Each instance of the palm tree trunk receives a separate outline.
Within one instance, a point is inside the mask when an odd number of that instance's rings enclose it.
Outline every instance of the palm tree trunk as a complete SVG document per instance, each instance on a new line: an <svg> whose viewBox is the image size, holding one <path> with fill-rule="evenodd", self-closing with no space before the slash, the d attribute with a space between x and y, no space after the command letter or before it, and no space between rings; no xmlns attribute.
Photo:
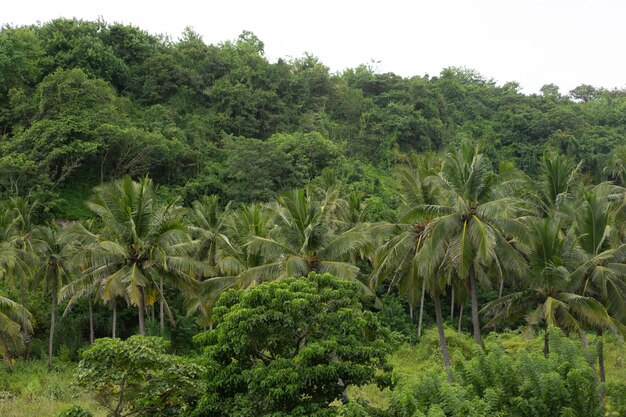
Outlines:
<svg viewBox="0 0 626 417"><path fill-rule="evenodd" d="M461 332L462 324L462 317L463 313L464 305L461 305L459 310L458 327L457 331L460 333Z"/></svg>
<svg viewBox="0 0 626 417"><path fill-rule="evenodd" d="M90 344L93 344L94 340L94 329L93 308L93 303L91 295L91 293L88 297L89 320L89 340Z"/></svg>
<svg viewBox="0 0 626 417"><path fill-rule="evenodd" d="M25 305L25 296L24 279L22 276L20 279L20 287L21 305L24 312L26 310ZM23 338L26 343L28 333L27 332L27 328L26 324L27 320L26 315L22 315L22 328Z"/></svg>
<svg viewBox="0 0 626 417"><path fill-rule="evenodd" d="M606 382L605 367L604 361L603 342L602 338L603 332L601 328L599 331L598 329L598 345L597 347L598 361L600 377L600 382L605 383Z"/></svg>
<svg viewBox="0 0 626 417"><path fill-rule="evenodd" d="M113 299L112 310L112 338L116 338L117 317L116 310L116 301L117 300Z"/></svg>
<svg viewBox="0 0 626 417"><path fill-rule="evenodd" d="M451 288L451 304L450 317L451 323L454 319L454 308L455 294L455 290L453 286Z"/></svg>
<svg viewBox="0 0 626 417"><path fill-rule="evenodd" d="M477 292L475 274L473 265L470 270L469 277L470 281L471 301L471 313L472 317L473 331L476 343L480 346L484 346L482 341L480 323L478 307Z"/></svg>
<svg viewBox="0 0 626 417"><path fill-rule="evenodd" d="M418 338L422 337L421 336L422 331L423 315L424 308L425 290L425 284L423 280L422 282L421 297L420 301L420 305L418 321Z"/></svg>
<svg viewBox="0 0 626 417"><path fill-rule="evenodd" d="M505 279L501 277L500 279L499 288L499 296L497 297L501 298L503 293L504 280Z"/></svg>
<svg viewBox="0 0 626 417"><path fill-rule="evenodd" d="M50 371L52 368L53 343L54 338L55 322L55 313L57 301L56 286L52 284L51 293L52 291L51 313L51 317L49 338L48 361L48 370Z"/></svg>
<svg viewBox="0 0 626 417"><path fill-rule="evenodd" d="M410 321L412 322L414 318L414 309L412 304L410 302L409 307L409 313Z"/></svg>
<svg viewBox="0 0 626 417"><path fill-rule="evenodd" d="M161 274L160 279L159 286L161 298L160 296L160 307L159 305L160 311L159 310L160 315L160 335L163 336L164 332L164 304L163 283L163 277Z"/></svg>
<svg viewBox="0 0 626 417"><path fill-rule="evenodd" d="M144 336L146 335L145 330L145 298L144 294L143 289L140 289L140 296L138 305L139 331L140 335Z"/></svg>
<svg viewBox="0 0 626 417"><path fill-rule="evenodd" d="M543 349L544 356L546 359L549 355L549 333L548 328L546 328L544 336L544 351Z"/></svg>
<svg viewBox="0 0 626 417"><path fill-rule="evenodd" d="M452 377L450 371L451 363L446 341L441 310L439 295L437 293L433 298L435 305L435 309L436 319L439 336L440 345L444 362L444 365L446 369L448 382L451 382Z"/></svg>

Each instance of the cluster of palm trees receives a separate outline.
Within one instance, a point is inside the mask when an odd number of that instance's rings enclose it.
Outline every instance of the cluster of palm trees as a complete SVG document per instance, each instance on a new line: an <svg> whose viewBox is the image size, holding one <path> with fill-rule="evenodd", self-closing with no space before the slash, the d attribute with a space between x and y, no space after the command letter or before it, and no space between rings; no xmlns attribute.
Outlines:
<svg viewBox="0 0 626 417"><path fill-rule="evenodd" d="M477 344L482 345L481 329L508 323L522 323L543 330L545 337L544 354L549 354L549 329L556 325L567 332L579 334L586 348L586 330L594 330L600 335L605 331L624 333L626 314L626 251L624 230L626 189L609 182L586 186L578 166L569 158L559 155L545 155L541 160L538 178L530 178L508 164L502 164L497 171L478 148L466 142L443 157L435 155L416 156L399 173L403 191L398 224L388 226L394 229L376 255L371 276L373 286L386 280L396 286L412 307L419 301L422 309L424 296L427 292L433 299L442 352L446 369L451 367L445 338L440 298L450 293L453 313L456 304L461 310L466 300L470 304L474 336ZM498 288L498 296L480 307L478 296L478 286ZM605 378L601 343L598 354L601 380Z"/></svg>
<svg viewBox="0 0 626 417"><path fill-rule="evenodd" d="M545 331L545 355L549 354L549 329L555 325L586 340L586 332L623 332L626 307L625 189L612 183L586 185L577 165L560 154L543 156L539 177L531 179L507 163L496 168L474 145L466 142L444 155L426 154L413 156L397 171L401 190L396 222L368 222L368 207L355 193L345 196L342 185L327 170L315 186L288 191L272 203L220 206L217 196L204 196L188 208L158 202L153 183L147 177L137 182L128 177L95 188L88 205L95 215L93 220L63 225L34 226L30 218L34 205L17 198L8 203L0 218L0 271L22 292L21 304L0 297L0 346L6 358L19 351L31 327L29 314L24 307L24 290L42 284L51 301L49 352L49 365L52 359L56 306L60 299L67 303L66 312L81 298L89 300L90 338L93 342L93 303L100 302L110 307L113 316L111 334L116 337L116 310L120 302L137 308L138 332L145 335L145 311L158 305L160 328L163 332L167 320L175 322L163 287L170 286L183 292L189 314L195 314L203 327L211 325L211 310L220 293L231 287L245 288L272 279L326 272L359 283L365 297L376 303L376 290L396 290L408 303L411 313L419 308L418 331L421 335L425 295L432 297L445 367L451 367L445 338L441 298L449 297L452 316L469 304L476 343L482 345L482 328L520 322ZM481 306L478 295L485 286L497 289L498 296ZM600 376L604 379L601 350Z"/></svg>

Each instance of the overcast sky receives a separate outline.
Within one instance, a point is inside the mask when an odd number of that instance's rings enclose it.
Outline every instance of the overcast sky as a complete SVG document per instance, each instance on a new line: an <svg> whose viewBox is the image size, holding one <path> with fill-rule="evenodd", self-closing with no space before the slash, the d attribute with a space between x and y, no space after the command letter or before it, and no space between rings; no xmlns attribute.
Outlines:
<svg viewBox="0 0 626 417"><path fill-rule="evenodd" d="M526 93L537 92L543 84L556 83L564 93L582 83L607 88L626 88L626 2L619 0L385 0L374 1L310 0L245 0L197 1L179 0L161 1L113 0L51 1L5 0L0 12L0 23L18 25L45 22L58 17L74 17L92 20L101 17L106 21L130 23L153 33L166 33L176 40L186 26L190 26L210 44L234 39L244 30L253 31L265 44L266 55L272 61L280 57L299 57L306 51L316 56L334 72L375 60L378 71L404 75L436 75L445 67L456 66L474 69L501 84L508 81L518 81Z"/></svg>

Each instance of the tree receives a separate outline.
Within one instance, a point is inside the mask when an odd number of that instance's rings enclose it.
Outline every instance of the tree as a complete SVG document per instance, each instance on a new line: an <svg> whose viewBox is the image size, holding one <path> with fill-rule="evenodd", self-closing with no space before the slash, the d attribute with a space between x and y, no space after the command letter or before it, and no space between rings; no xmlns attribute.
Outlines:
<svg viewBox="0 0 626 417"><path fill-rule="evenodd" d="M9 367L12 365L12 356L17 353L21 352L24 348L25 341L23 335L26 332L32 332L32 314L22 306L7 298L0 295L0 354L6 361Z"/></svg>
<svg viewBox="0 0 626 417"><path fill-rule="evenodd" d="M268 237L252 236L247 244L251 251L264 255L266 263L246 270L240 275L244 281L255 282L289 276L298 277L307 275L311 272L322 273L330 273L340 278L356 281L360 269L348 262L350 253L357 251L361 247L367 244L368 235L358 226L336 234L332 227L333 217L332 205L325 205L326 201L316 199L310 190L294 189L280 197L273 207L273 225L270 229ZM368 290L363 284L363 290Z"/></svg>
<svg viewBox="0 0 626 417"><path fill-rule="evenodd" d="M612 327L612 322L604 306L592 297L576 293L582 284L576 273L577 269L584 261L583 255L578 247L575 234L571 232L564 234L560 221L549 219L532 219L529 225L529 233L532 239L529 261L530 274L528 275L523 289L504 296L485 305L483 311L492 311L494 316L487 325L496 324L505 321L513 322L525 318L530 326L544 329L544 355L549 356L549 331L551 327L558 327L564 330L580 332L582 328L582 323L603 328Z"/></svg>
<svg viewBox="0 0 626 417"><path fill-rule="evenodd" d="M140 416L171 416L187 414L192 408L204 389L203 374L203 367L188 360L168 354L169 342L162 338L133 336L126 340L104 338L96 340L93 346L83 352L77 371L77 384L94 393L97 400L113 417Z"/></svg>
<svg viewBox="0 0 626 417"><path fill-rule="evenodd" d="M516 243L524 240L525 230L516 218L522 213L522 203L511 194L517 179L506 179L493 172L490 163L484 155L468 141L463 141L460 148L447 153L440 172L427 180L437 182L443 196L439 204L419 204L416 209L436 215L432 222L429 238L436 241L429 247L446 253L432 253L431 256L442 260L453 273L463 280L467 280L470 288L473 331L477 344L482 345L481 328L477 295L477 277L487 281L494 276L503 279L503 274L521 274L526 264Z"/></svg>
<svg viewBox="0 0 626 417"><path fill-rule="evenodd" d="M205 345L206 358L209 371L207 390L193 416L333 416L329 404L338 399L347 400L345 390L348 385L360 385L377 381L384 383L389 375L386 357L390 349L385 333L374 314L362 309L359 287L353 283L339 280L329 275L312 274L302 278L286 278L263 284L247 290L229 290L221 296L214 311L218 327L213 330L196 336L196 340Z"/></svg>
<svg viewBox="0 0 626 417"><path fill-rule="evenodd" d="M75 267L71 261L73 248L67 234L55 224L53 223L46 226L41 226L35 229L33 233L34 239L33 246L38 259L33 280L33 286L37 286L43 282L46 292L50 294L51 303L50 306L50 324L48 354L48 369L51 370L52 366L54 335L56 320L56 311L58 300L58 295L61 288L71 281L71 277L76 271Z"/></svg>
<svg viewBox="0 0 626 417"><path fill-rule="evenodd" d="M604 330L621 329L623 333L626 329L620 322L626 315L626 266L624 262L626 254L626 246L620 241L619 226L614 208L614 201L623 197L623 189L606 184L600 184L584 192L582 201L575 210L574 226L579 237L578 241L583 254L583 263L573 274L581 284L580 294L584 296L590 296L602 304L612 318L612 323L584 323L597 330L600 336ZM603 344L601 339L598 346L598 362L601 382L605 382L605 373ZM582 343L586 345L585 329L581 329Z"/></svg>
<svg viewBox="0 0 626 417"><path fill-rule="evenodd" d="M139 329L140 335L145 335L145 309L156 297L160 302L160 323L163 330L165 313L174 321L163 294L164 279L167 278L180 287L189 288L200 266L188 256L191 242L186 226L181 220L181 210L173 204L161 205L156 204L153 182L147 177L138 182L133 181L129 176L125 177L115 182L96 187L92 198L87 205L102 221L103 227L98 243L91 256L91 267L85 272L106 281L105 285L114 288L124 288L131 303L138 307Z"/></svg>
<svg viewBox="0 0 626 417"><path fill-rule="evenodd" d="M420 273L420 268L417 263L420 250L425 242L427 228L435 215L418 209L424 205L435 205L440 203L442 196L439 189L431 182L424 181L428 176L436 173L439 163L434 155L429 155L422 158L418 157L413 158L410 166L401 167L398 171L401 187L401 197L402 204L399 209L399 222L394 225L388 224L386 228L392 227L393 236L380 246L377 252L371 277L371 282L375 287L384 279L390 279L390 287L395 285L399 287L401 295L407 300L412 311L419 301L418 338L421 334L424 302L426 291L426 281Z"/></svg>

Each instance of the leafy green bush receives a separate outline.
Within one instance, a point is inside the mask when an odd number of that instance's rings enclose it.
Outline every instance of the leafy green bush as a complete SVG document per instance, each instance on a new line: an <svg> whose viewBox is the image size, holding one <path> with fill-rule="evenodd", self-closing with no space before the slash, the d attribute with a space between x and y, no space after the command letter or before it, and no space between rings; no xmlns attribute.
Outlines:
<svg viewBox="0 0 626 417"><path fill-rule="evenodd" d="M104 338L96 340L93 346L82 353L82 358L77 371L77 381L79 385L94 393L102 406L106 408L113 417L132 415L153 417L186 415L204 388L202 376L204 371L202 367L186 359L166 354L169 344L165 339L158 337L133 336L126 340Z"/></svg>
<svg viewBox="0 0 626 417"><path fill-rule="evenodd" d="M476 350L474 358L455 362L452 384L445 381L445 373L433 371L427 373L417 383L403 387L393 394L391 410L396 417L448 416L455 417L481 416L520 417L551 416L593 417L602 415L598 399L599 387L595 372L586 361L576 342L567 339L558 330L553 330L551 338L552 352L547 359L540 353L520 351L513 355L507 355L498 343L488 343L488 351Z"/></svg>
<svg viewBox="0 0 626 417"><path fill-rule="evenodd" d="M93 417L93 415L90 411L86 410L80 406L74 405L60 413L57 417Z"/></svg>

